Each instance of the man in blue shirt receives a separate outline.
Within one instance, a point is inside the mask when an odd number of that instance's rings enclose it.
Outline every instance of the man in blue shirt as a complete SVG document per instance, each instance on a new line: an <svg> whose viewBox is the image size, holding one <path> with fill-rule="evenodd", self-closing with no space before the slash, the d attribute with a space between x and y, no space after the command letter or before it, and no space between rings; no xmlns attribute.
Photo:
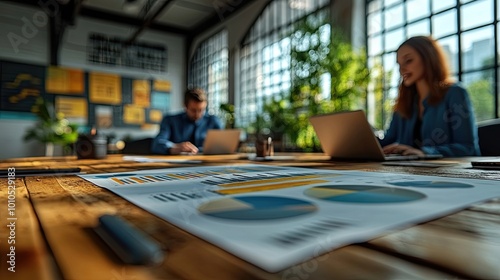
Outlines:
<svg viewBox="0 0 500 280"><path fill-rule="evenodd" d="M161 123L159 132L153 141L151 149L153 153L160 154L171 154L190 153L195 154L201 151L208 129L223 129L222 122L215 116L206 114L207 100L205 92L200 89L190 89L186 91L184 98L185 112L174 115L169 115L164 117Z"/></svg>

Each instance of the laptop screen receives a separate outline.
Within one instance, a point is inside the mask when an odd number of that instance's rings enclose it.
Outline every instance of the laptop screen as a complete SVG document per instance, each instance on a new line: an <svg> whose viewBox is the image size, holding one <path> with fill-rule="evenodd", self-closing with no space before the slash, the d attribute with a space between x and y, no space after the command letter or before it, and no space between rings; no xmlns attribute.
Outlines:
<svg viewBox="0 0 500 280"><path fill-rule="evenodd" d="M383 151L363 111L357 110L314 116L309 119L314 128L319 139L324 152L333 159L368 160L380 161L393 160L438 159L444 157L441 155L425 155L421 156L415 155L394 155L388 156L384 155Z"/></svg>
<svg viewBox="0 0 500 280"><path fill-rule="evenodd" d="M358 159L384 161L384 155L381 148L370 126L363 111L360 110L356 111L350 111L314 116L309 119L320 141L322 148L325 153L333 158L340 159Z"/></svg>
<svg viewBox="0 0 500 280"><path fill-rule="evenodd" d="M238 129L232 129L218 130L212 129L214 130L208 130L204 143L202 153L206 155L227 154L231 154L236 152L240 141L240 135L241 131Z"/></svg>

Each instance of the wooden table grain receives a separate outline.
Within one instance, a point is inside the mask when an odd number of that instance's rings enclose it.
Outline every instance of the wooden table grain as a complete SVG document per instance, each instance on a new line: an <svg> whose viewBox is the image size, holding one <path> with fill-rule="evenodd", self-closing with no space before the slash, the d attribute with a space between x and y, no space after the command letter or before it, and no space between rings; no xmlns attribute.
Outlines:
<svg viewBox="0 0 500 280"><path fill-rule="evenodd" d="M289 280L322 279L500 279L500 198L480 203L450 215L424 223L393 231L367 242L342 247L276 273L269 273L157 217L114 194L74 175L64 176L28 176L15 178L16 193L15 204L16 223L15 234L15 272L9 271L7 260L10 249L8 242L10 231L4 230L7 223L8 178L0 178L0 209L2 220L0 235L0 279L285 279ZM430 167L384 165L376 162L336 162L321 154L285 154L293 156L293 160L266 161L258 162L249 160L246 154L217 156L178 156L174 157L150 156L154 159L199 160L205 166L236 164L263 164L337 170L354 170L482 179L490 180L491 184L500 186L500 171L472 169L470 163L473 158L442 159L443 165ZM104 214L116 214L138 227L160 243L166 257L162 264L154 266L127 265L121 262L94 232L98 217ZM201 165L170 162L141 162L125 161L121 155L109 155L103 160L78 160L74 157L44 158L20 158L0 161L0 169L15 168L54 168L79 167L88 174L194 166Z"/></svg>

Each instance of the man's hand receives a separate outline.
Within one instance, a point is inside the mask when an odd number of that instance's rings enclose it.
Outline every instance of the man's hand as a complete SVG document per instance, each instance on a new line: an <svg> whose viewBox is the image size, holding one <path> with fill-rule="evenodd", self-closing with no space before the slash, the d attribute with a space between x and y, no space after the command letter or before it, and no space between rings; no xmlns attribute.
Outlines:
<svg viewBox="0 0 500 280"><path fill-rule="evenodd" d="M411 155L424 156L424 152L419 149L417 149L407 145L395 143L383 147L383 150L384 154L394 154Z"/></svg>
<svg viewBox="0 0 500 280"><path fill-rule="evenodd" d="M183 143L179 143L175 144L171 149L170 147L170 154L174 155L178 155L182 153L185 153L194 154L198 153L198 148L193 144L189 142L181 142Z"/></svg>

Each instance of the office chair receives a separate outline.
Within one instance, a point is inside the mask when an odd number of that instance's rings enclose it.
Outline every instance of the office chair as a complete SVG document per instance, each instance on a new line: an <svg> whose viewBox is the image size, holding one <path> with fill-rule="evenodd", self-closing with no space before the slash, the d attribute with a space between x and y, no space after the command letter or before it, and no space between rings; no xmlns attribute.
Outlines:
<svg viewBox="0 0 500 280"><path fill-rule="evenodd" d="M494 119L478 122L478 134L480 151L482 156L500 156L500 119Z"/></svg>

